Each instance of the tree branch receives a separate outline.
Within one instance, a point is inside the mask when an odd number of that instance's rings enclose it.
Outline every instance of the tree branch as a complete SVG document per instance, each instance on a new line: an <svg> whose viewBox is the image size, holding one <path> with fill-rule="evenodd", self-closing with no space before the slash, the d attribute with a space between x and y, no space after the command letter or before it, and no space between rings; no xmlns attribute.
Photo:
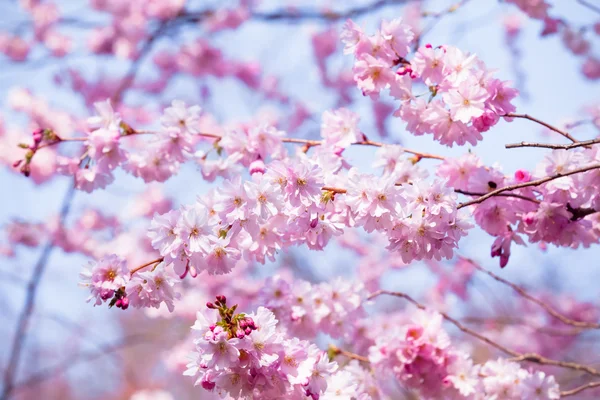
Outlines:
<svg viewBox="0 0 600 400"><path fill-rule="evenodd" d="M553 360L534 353L528 353L522 354L512 350L466 327L457 320L453 318L444 312L436 311L446 320L454 325L464 333L476 338L497 349L508 355L513 356L511 360L516 362L525 361L533 362L538 364L555 366L587 373L594 376L600 376L600 371L590 366L582 364L564 361ZM428 308L415 300L407 294L400 292L395 292L383 290L379 290L368 296L369 300L384 294L393 296L403 298L422 310L427 310Z"/></svg>
<svg viewBox="0 0 600 400"><path fill-rule="evenodd" d="M532 296L526 292L526 291L515 284L483 268L472 260L467 258L462 258L467 261L476 269L486 274L495 280L511 288L521 296L527 300L536 304L543 308L550 315L564 323L578 328L591 329L600 329L600 324L582 321L573 320L563 315L555 310L543 301Z"/></svg>
<svg viewBox="0 0 600 400"><path fill-rule="evenodd" d="M501 193L496 196L505 197L512 197L536 203L537 204L541 204L540 200L539 200L522 195L510 193ZM475 196L481 196L485 195L485 193L481 193L465 191L458 189L453 190L457 193L466 195Z"/></svg>
<svg viewBox="0 0 600 400"><path fill-rule="evenodd" d="M335 21L358 17L378 10L387 6L403 4L408 0L379 0L372 3L342 11L338 11L302 10L284 10L272 12L253 12L250 18L254 20L272 22L272 21L291 22L296 22L304 20L312 20ZM198 22L215 12L212 10L205 10L197 12L186 12L177 18L194 22Z"/></svg>
<svg viewBox="0 0 600 400"><path fill-rule="evenodd" d="M599 387L600 385L600 381L595 381L597 382L591 382L573 389L565 391L561 391L560 396L561 394L561 398L571 396L579 393L585 390L592 388Z"/></svg>
<svg viewBox="0 0 600 400"><path fill-rule="evenodd" d="M594 164L563 173L558 173L554 175L528 182L511 185L494 190L478 198L464 203L460 203L457 207L457 209L476 204L481 203L486 200L501 193L526 187L538 186L547 182L564 177L600 168L600 164Z"/></svg>
<svg viewBox="0 0 600 400"><path fill-rule="evenodd" d="M517 118L527 119L531 121L535 122L561 135L575 143L579 141L574 138L567 132L559 129L545 122L538 119L527 114L508 113L508 114L503 115L504 117Z"/></svg>
<svg viewBox="0 0 600 400"><path fill-rule="evenodd" d="M529 147L545 148L554 149L563 149L567 150L575 148L588 146L600 143L600 138L568 144L553 144L530 142L526 142L514 143L505 145L505 148L510 149L514 148Z"/></svg>
<svg viewBox="0 0 600 400"><path fill-rule="evenodd" d="M24 306L17 323L17 326L10 352L9 360L5 371L3 383L3 391L0 400L7 400L14 388L14 382L21 358L21 356L25 342L29 325L34 308L36 295L48 261L51 255L54 245L53 241L49 240L44 247L40 256L35 266L31 277L27 286L27 292ZM75 192L75 186L71 185L65 195L63 200L59 217L59 224L63 223L69 211Z"/></svg>

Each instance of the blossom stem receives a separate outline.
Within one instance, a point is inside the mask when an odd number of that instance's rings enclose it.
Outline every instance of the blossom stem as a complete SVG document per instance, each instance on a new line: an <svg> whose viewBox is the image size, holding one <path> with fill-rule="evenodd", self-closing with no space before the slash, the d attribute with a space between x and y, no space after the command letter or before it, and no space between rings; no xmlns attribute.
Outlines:
<svg viewBox="0 0 600 400"><path fill-rule="evenodd" d="M359 355L342 349L330 343L329 348L330 352L334 354L335 355L342 355L349 358L368 363L370 362L368 358L364 356Z"/></svg>
<svg viewBox="0 0 600 400"><path fill-rule="evenodd" d="M151 265L157 264L163 261L164 259L164 257L159 257L159 258L139 266L135 268L130 271L130 275L132 276L137 272L140 270L145 268Z"/></svg>

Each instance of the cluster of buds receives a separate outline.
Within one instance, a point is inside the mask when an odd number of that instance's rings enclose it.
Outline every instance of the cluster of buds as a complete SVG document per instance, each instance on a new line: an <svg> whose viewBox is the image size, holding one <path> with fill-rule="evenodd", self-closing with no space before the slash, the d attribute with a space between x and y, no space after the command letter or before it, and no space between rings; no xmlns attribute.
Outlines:
<svg viewBox="0 0 600 400"><path fill-rule="evenodd" d="M29 177L31 170L30 165L34 155L43 143L48 144L53 144L62 140L52 129L37 129L32 134L33 144L29 145L24 143L19 144L19 147L27 150L27 151L23 159L18 160L12 164L15 169L21 165L20 172L27 177Z"/></svg>
<svg viewBox="0 0 600 400"><path fill-rule="evenodd" d="M118 290L114 292L114 297L112 297L112 299L109 304L109 308L112 308L114 306L123 310L126 310L129 306L129 300L127 297L126 290L125 292L125 287L123 287Z"/></svg>
<svg viewBox="0 0 600 400"><path fill-rule="evenodd" d="M226 301L226 297L222 295L217 295L215 303L207 302L206 306L210 309L218 309L221 320L215 324L210 326L210 330L214 332L217 327L228 333L228 339L235 338L241 339L248 335L257 328L253 319L244 315L243 313L235 314L235 310L237 309L237 304L230 307L227 306Z"/></svg>

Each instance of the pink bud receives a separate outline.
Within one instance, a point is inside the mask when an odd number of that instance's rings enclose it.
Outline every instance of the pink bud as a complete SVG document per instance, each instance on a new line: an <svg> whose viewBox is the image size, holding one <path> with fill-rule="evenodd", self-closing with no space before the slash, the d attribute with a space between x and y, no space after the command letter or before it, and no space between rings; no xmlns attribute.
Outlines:
<svg viewBox="0 0 600 400"><path fill-rule="evenodd" d="M203 388L210 391L214 389L215 385L215 383L213 382L203 380L201 383L202 388Z"/></svg>
<svg viewBox="0 0 600 400"><path fill-rule="evenodd" d="M103 301L105 301L113 297L114 293L114 291L110 290L106 290L108 291L103 291L100 296Z"/></svg>
<svg viewBox="0 0 600 400"><path fill-rule="evenodd" d="M245 320L247 325L250 329L255 330L257 329L257 325L256 327L254 320L250 317L246 317Z"/></svg>
<svg viewBox="0 0 600 400"><path fill-rule="evenodd" d="M424 46L427 48L432 48L432 45L429 43L428 43Z"/></svg>
<svg viewBox="0 0 600 400"><path fill-rule="evenodd" d="M42 141L43 137L43 132L45 132L41 129L35 130L32 134L34 142L36 145L40 143Z"/></svg>
<svg viewBox="0 0 600 400"><path fill-rule="evenodd" d="M520 183L523 182L529 182L531 179L531 175L528 171L519 169L521 170L519 170L516 171L514 176L516 181Z"/></svg>
<svg viewBox="0 0 600 400"><path fill-rule="evenodd" d="M318 223L318 218L314 218L310 223L310 228L313 229L317 227Z"/></svg>
<svg viewBox="0 0 600 400"><path fill-rule="evenodd" d="M118 309L119 308L121 307L123 302L122 303L122 299L118 299L115 303L115 305Z"/></svg>
<svg viewBox="0 0 600 400"><path fill-rule="evenodd" d="M236 337L239 339L241 339L245 337L245 332L241 329L237 329L236 332Z"/></svg>
<svg viewBox="0 0 600 400"><path fill-rule="evenodd" d="M254 173L264 174L266 170L266 167L262 159L259 158L251 163L249 167L249 171L251 175L256 174Z"/></svg>
<svg viewBox="0 0 600 400"><path fill-rule="evenodd" d="M16 161L11 165L15 168L16 168L24 161L22 160L18 160Z"/></svg>
<svg viewBox="0 0 600 400"><path fill-rule="evenodd" d="M217 309L217 307L211 302L207 302L206 305L207 308L212 309Z"/></svg>
<svg viewBox="0 0 600 400"><path fill-rule="evenodd" d="M529 212L531 213L527 213L523 218L523 220L526 225L530 225L534 223L536 219L535 213L533 212Z"/></svg>
<svg viewBox="0 0 600 400"><path fill-rule="evenodd" d="M217 302L218 302L222 304L223 305L227 304L226 303L226 297L223 295L218 295L216 296Z"/></svg>
<svg viewBox="0 0 600 400"><path fill-rule="evenodd" d="M127 297L125 297L121 299L121 307L124 311L125 310L127 309L129 305L129 301Z"/></svg>

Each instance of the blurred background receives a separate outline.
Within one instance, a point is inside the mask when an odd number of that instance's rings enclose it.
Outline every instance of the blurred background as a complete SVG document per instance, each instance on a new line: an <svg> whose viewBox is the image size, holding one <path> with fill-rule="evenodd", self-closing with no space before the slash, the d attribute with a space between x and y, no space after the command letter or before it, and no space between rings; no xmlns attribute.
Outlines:
<svg viewBox="0 0 600 400"><path fill-rule="evenodd" d="M423 32L422 43L449 44L478 55L502 79L511 79L522 93L516 102L517 110L558 126L576 125L569 131L580 140L598 136L593 120L600 118L599 81L586 77L585 63L590 54L598 56L598 36L591 27L600 21L598 1L554 0L550 12L591 43L588 55L573 54L560 34L541 36L544 22L532 19L508 2L475 0L459 2L456 11L448 12L456 1L315 1L107 0L15 1L0 2L0 92L1 96L0 159L7 166L0 171L1 202L0 315L0 366L4 379L17 342L21 349L9 396L16 399L128 399L141 389L164 389L177 399L211 398L181 374L188 348L182 345L197 310L227 281L239 289L239 302L251 307L264 278L278 271L319 282L336 276L355 277L428 300L459 315L490 322L479 328L531 351L557 345L556 337L547 343L524 326L497 322L502 316L516 315L535 323L538 311L524 309L511 290L481 274L467 277L468 294L462 296L439 287L459 277L456 263L403 265L401 261L385 258L385 242L371 240L369 254L358 257L348 244L356 239L351 233L319 253L296 247L264 266L247 266L220 281L198 276L176 313L107 309L86 303L87 291L77 286L81 266L108 249L138 261L150 260L142 241L150 220L144 214L151 205L162 201L165 209L191 203L215 184L203 180L197 163L189 162L166 183L147 184L118 170L114 184L90 194L70 191L71 179L51 174L53 152L28 179L10 165L21 156L16 143L29 141L34 128L50 126L67 137L77 136L86 118L94 114L92 102L113 97L125 119L150 129L158 126L158 115L174 98L200 105L216 126L259 120L273 120L292 137L318 138L322 111L344 105L361 115L360 129L370 137L430 153L458 156L472 150L488 165L499 163L510 176L518 169L532 170L548 152L543 149L504 149L504 144L527 140L562 142L558 136L528 121L499 122L476 147L445 148L426 137L410 136L401 120L390 116L396 105L384 95L378 103L364 97L351 83L352 56L343 56L338 33L347 13L368 32L375 32L381 20L402 17ZM511 260L503 271L489 255L493 238L477 229L462 241L460 254L566 309L586 301L597 305L600 255L598 248L567 249L513 246ZM594 333L586 333L568 350L567 357L580 355L579 361L600 365ZM344 153L351 164L370 172L374 150L360 146ZM18 320L25 314L30 324L18 335ZM561 383L576 384L578 378L566 376ZM432 171L435 164L425 160L422 167ZM386 306L395 311L400 303L390 301ZM69 155L69 143L57 150ZM28 296L33 308L25 311Z"/></svg>

